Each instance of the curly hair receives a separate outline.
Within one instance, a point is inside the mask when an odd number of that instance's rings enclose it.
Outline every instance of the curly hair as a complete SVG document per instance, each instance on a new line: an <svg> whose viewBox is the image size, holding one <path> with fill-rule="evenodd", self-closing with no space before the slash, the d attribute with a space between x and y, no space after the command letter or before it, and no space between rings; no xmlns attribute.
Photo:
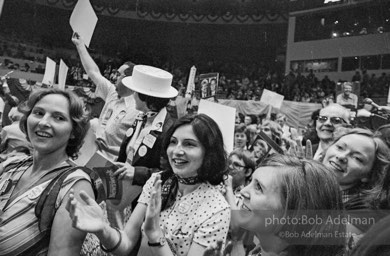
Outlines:
<svg viewBox="0 0 390 256"><path fill-rule="evenodd" d="M173 172L168 160L167 149L170 143L170 140L174 132L180 127L186 125L191 125L195 135L202 145L205 151L202 165L197 172L198 174L198 178L203 182L208 182L213 185L218 185L223 181L223 177L227 172L227 155L224 146L223 137L217 123L210 117L204 114L199 114L195 115L186 115L177 120L173 126L168 130L164 137L163 144L163 158L165 159L163 167L169 172Z"/></svg>
<svg viewBox="0 0 390 256"><path fill-rule="evenodd" d="M27 120L33 109L36 104L44 97L49 95L56 94L64 96L69 102L69 112L72 124L72 132L73 136L69 139L68 144L66 148L66 154L73 159L76 159L78 156L78 152L82 145L86 134L89 128L88 118L83 109L83 102L74 92L51 88L49 89L43 89L32 92L27 101L27 103L21 110L23 114L20 123L20 128L26 135L28 142L29 140L29 135L27 129Z"/></svg>

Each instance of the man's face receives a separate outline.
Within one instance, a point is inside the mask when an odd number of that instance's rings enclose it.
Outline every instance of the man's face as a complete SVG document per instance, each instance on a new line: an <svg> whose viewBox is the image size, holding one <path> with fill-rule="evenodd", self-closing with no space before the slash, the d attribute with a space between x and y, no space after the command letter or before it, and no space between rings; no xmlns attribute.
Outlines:
<svg viewBox="0 0 390 256"><path fill-rule="evenodd" d="M349 85L344 85L344 93L345 95L349 95L352 91L352 87Z"/></svg>
<svg viewBox="0 0 390 256"><path fill-rule="evenodd" d="M121 82L124 77L126 77L125 72L126 69L130 67L127 65L123 65L117 70L118 74L117 80L115 85L116 87L116 92L117 92L119 97L123 97L130 96L133 92L132 90L128 88Z"/></svg>
<svg viewBox="0 0 390 256"><path fill-rule="evenodd" d="M337 128L341 127L345 124L344 120L347 121L348 117L342 109L337 108L333 106L330 106L325 108L320 111L319 117L316 123L316 128L317 134L321 141L329 142L335 140L334 135ZM334 122L337 121L339 122Z"/></svg>

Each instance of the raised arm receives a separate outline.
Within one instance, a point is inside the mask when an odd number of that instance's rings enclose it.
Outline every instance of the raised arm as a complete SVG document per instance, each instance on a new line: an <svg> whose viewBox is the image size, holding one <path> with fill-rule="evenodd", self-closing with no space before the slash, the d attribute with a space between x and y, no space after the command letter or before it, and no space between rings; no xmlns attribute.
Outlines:
<svg viewBox="0 0 390 256"><path fill-rule="evenodd" d="M84 68L88 75L95 84L100 84L101 80L105 79L101 73L98 66L97 65L88 52L88 51L80 35L76 32L75 32L72 37L72 41L76 47L77 50L80 57L81 62Z"/></svg>

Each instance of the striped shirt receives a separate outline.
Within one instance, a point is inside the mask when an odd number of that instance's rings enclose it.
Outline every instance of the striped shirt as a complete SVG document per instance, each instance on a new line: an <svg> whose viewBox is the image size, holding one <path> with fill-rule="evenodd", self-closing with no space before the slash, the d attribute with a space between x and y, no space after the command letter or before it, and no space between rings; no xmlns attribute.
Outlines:
<svg viewBox="0 0 390 256"><path fill-rule="evenodd" d="M35 207L42 192L50 182L52 178L31 188L17 197L11 202L6 205L9 198L9 193L7 193L0 195L0 255L17 255L23 252L28 252L28 249L42 239L43 235L39 230L37 217L35 215ZM56 203L56 209L59 208L65 195L76 182L82 180L86 180L90 181L90 176L81 170L76 170L66 178L58 195ZM32 164L32 157L24 158L25 159L20 159L22 164L14 167L2 174L0 178L0 190L6 182L8 180L14 181L15 177L18 180L23 172L29 168ZM46 255L49 248L45 248L36 255Z"/></svg>

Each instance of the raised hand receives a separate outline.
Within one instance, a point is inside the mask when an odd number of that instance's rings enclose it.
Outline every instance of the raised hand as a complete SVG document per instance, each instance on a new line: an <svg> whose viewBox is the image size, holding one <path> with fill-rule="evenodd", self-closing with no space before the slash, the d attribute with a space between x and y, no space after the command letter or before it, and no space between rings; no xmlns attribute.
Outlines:
<svg viewBox="0 0 390 256"><path fill-rule="evenodd" d="M76 32L74 32L72 36L72 41L75 46L78 46L84 44L84 43L80 35Z"/></svg>
<svg viewBox="0 0 390 256"><path fill-rule="evenodd" d="M313 159L312 144L310 140L307 140L306 143L306 147L303 147L301 140L298 139L294 142L290 143L290 147L288 151L288 154L294 156L299 157L297 158Z"/></svg>
<svg viewBox="0 0 390 256"><path fill-rule="evenodd" d="M99 205L95 201L94 199L89 196L86 192L82 191L79 193L82 203L75 197L73 189L69 192L69 198L65 209L69 212L70 217L72 220L72 226L77 229L85 232L94 233L100 232L103 230L105 223L103 212Z"/></svg>
<svg viewBox="0 0 390 256"><path fill-rule="evenodd" d="M160 174L155 175L154 185L151 192L149 204L148 204L145 216L145 220L143 226L144 231L149 240L155 240L162 236L162 232L160 228L160 214L162 201L161 200L161 189L162 183Z"/></svg>

